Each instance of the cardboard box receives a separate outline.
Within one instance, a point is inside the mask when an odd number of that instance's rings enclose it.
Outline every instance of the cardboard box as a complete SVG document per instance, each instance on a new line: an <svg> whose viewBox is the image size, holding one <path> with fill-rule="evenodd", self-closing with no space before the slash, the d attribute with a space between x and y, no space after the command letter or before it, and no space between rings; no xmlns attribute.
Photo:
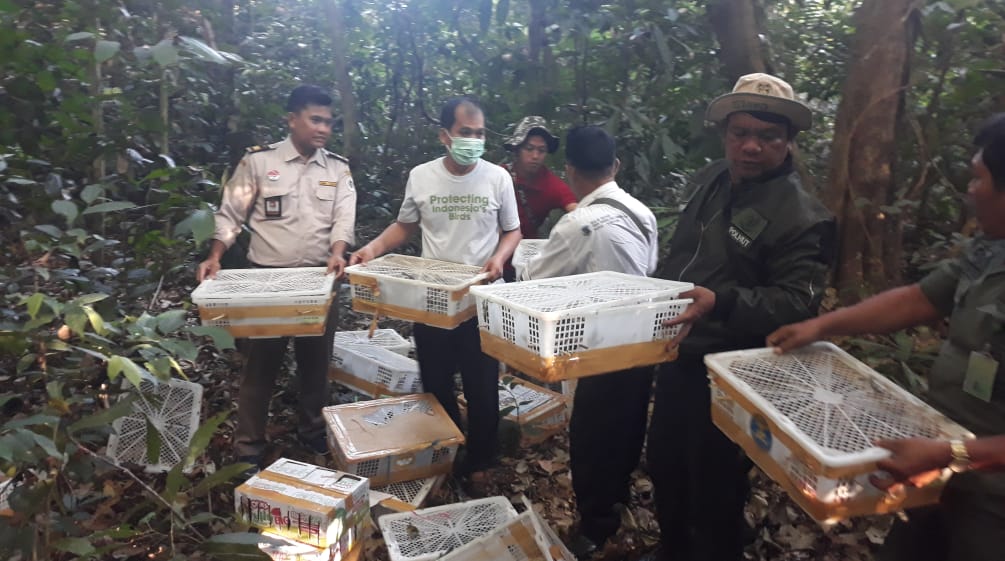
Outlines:
<svg viewBox="0 0 1005 561"><path fill-rule="evenodd" d="M340 539L369 516L369 481L362 477L282 458L235 489L235 509L240 520L274 534L319 548L327 548L338 543Z"/></svg>
<svg viewBox="0 0 1005 561"><path fill-rule="evenodd" d="M365 521L358 526L351 528L348 532L344 533L341 539L325 548L318 548L266 532L260 534L261 538L258 544L260 550L268 555L274 561L360 561L362 557L362 529L369 524Z"/></svg>
<svg viewBox="0 0 1005 561"><path fill-rule="evenodd" d="M339 469L368 478L371 486L378 487L392 483L430 477L450 473L458 447L464 442L464 436L432 394L419 394L332 406L323 409L334 463Z"/></svg>

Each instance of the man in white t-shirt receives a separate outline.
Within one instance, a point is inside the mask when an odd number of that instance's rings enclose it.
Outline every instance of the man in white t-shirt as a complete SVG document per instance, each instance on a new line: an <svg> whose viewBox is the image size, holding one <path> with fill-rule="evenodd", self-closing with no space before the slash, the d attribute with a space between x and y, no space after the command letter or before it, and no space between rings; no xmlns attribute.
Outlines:
<svg viewBox="0 0 1005 561"><path fill-rule="evenodd" d="M520 276L525 280L603 271L613 271L646 277L655 271L658 258L657 220L648 207L618 186L614 179L619 166L614 138L600 127L584 126L570 130L566 139L566 175L568 184L579 201L578 207L561 218L552 229L548 240L539 253L526 264ZM580 560L587 558L618 531L621 519L618 504L627 505L632 473L639 463L645 437L654 368L642 367L579 379L576 389L570 425L570 465L580 522L568 545Z"/></svg>
<svg viewBox="0 0 1005 561"><path fill-rule="evenodd" d="M401 245L421 229L422 257L479 266L494 280L501 276L505 265L521 238L520 225L511 177L503 168L483 160L485 128L483 111L473 99L462 97L449 100L441 110L439 139L447 150L447 155L415 167L410 172L397 221L388 226L378 237L352 255L351 264L364 263ZM454 421L460 426L460 415L455 393L454 375L459 369L468 406L468 427L466 455L457 472L462 475L478 474L493 463L497 447L498 415L498 362L481 352L477 320L473 318L454 329L449 330L416 323L413 332L423 386L427 392L433 393Z"/></svg>

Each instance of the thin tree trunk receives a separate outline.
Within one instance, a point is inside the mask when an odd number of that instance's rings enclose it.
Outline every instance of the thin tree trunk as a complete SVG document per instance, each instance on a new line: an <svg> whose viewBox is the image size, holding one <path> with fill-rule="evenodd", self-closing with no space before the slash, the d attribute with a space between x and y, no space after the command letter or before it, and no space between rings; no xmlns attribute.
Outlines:
<svg viewBox="0 0 1005 561"><path fill-rule="evenodd" d="M857 31L853 44L850 67L837 115L830 165L829 183L823 199L838 218L840 229L840 251L835 280L842 300L847 303L856 301L867 293L884 289L900 274L900 240L890 240L892 235L899 236L899 227L891 224L881 207L892 202L895 188L896 140L909 72L910 53L917 33L912 17L918 0L865 0L856 13Z"/></svg>
<svg viewBox="0 0 1005 561"><path fill-rule="evenodd" d="M349 61L348 44L341 0L323 0L326 14L328 18L334 52L332 59L339 94L343 125L343 154L353 162L357 160L360 154L361 144L357 113L357 106L352 87L349 71Z"/></svg>
<svg viewBox="0 0 1005 561"><path fill-rule="evenodd" d="M770 67L764 55L760 39L757 12L760 8L756 4L756 0L717 0L708 4L707 11L711 24L720 46L719 58L723 64L730 84L743 75L756 72L771 72Z"/></svg>

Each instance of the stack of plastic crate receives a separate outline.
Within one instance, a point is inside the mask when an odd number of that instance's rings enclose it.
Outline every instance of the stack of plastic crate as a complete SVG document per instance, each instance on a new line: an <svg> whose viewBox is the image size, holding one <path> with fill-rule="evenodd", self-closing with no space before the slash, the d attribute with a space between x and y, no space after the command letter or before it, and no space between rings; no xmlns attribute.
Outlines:
<svg viewBox="0 0 1005 561"><path fill-rule="evenodd" d="M937 502L950 470L944 470L941 477L920 488L908 487L891 494L872 486L868 478L876 469L876 462L889 456L889 451L874 445L875 440L920 437L947 440L973 438L971 433L842 350L829 343L817 343L798 351L779 355L771 349L755 349L707 355L705 359L712 386L712 419L722 432L733 440L814 519L827 523L854 516L891 512Z"/></svg>
<svg viewBox="0 0 1005 561"><path fill-rule="evenodd" d="M471 292L475 295L483 351L522 372L548 382L610 372L665 362L675 358L675 352L666 347L681 326L665 327L662 322L682 314L692 300L678 298L679 294L692 288L691 284L604 271L579 275L514 283L472 287Z"/></svg>
<svg viewBox="0 0 1005 561"><path fill-rule="evenodd" d="M331 379L355 391L370 397L381 397L414 394L423 392L417 361L407 357L412 347L410 342L391 329L381 329L375 331L372 338L367 331L336 332L329 374Z"/></svg>

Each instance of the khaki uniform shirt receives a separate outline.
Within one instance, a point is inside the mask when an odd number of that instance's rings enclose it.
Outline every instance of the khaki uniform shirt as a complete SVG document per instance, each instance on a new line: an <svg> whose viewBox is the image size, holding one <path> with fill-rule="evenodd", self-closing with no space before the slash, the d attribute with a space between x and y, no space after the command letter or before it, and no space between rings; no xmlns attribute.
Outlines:
<svg viewBox="0 0 1005 561"><path fill-rule="evenodd" d="M262 148L249 150L226 185L220 209L215 215L215 238L229 248L234 242L246 220L252 232L248 260L257 265L276 267L318 266L326 264L333 244L338 240L353 245L356 207L356 194L349 167L345 159L326 150L317 150L305 164L288 136L284 141Z"/></svg>
<svg viewBox="0 0 1005 561"><path fill-rule="evenodd" d="M939 410L980 436L1005 434L1005 240L995 240L979 237L968 243L963 254L955 260L941 266L923 279L920 286L925 295L938 310L950 318L948 335L930 372L928 399ZM998 365L988 402L964 389L972 353L988 354ZM1005 494L1005 474L971 472L957 478L1000 495Z"/></svg>

